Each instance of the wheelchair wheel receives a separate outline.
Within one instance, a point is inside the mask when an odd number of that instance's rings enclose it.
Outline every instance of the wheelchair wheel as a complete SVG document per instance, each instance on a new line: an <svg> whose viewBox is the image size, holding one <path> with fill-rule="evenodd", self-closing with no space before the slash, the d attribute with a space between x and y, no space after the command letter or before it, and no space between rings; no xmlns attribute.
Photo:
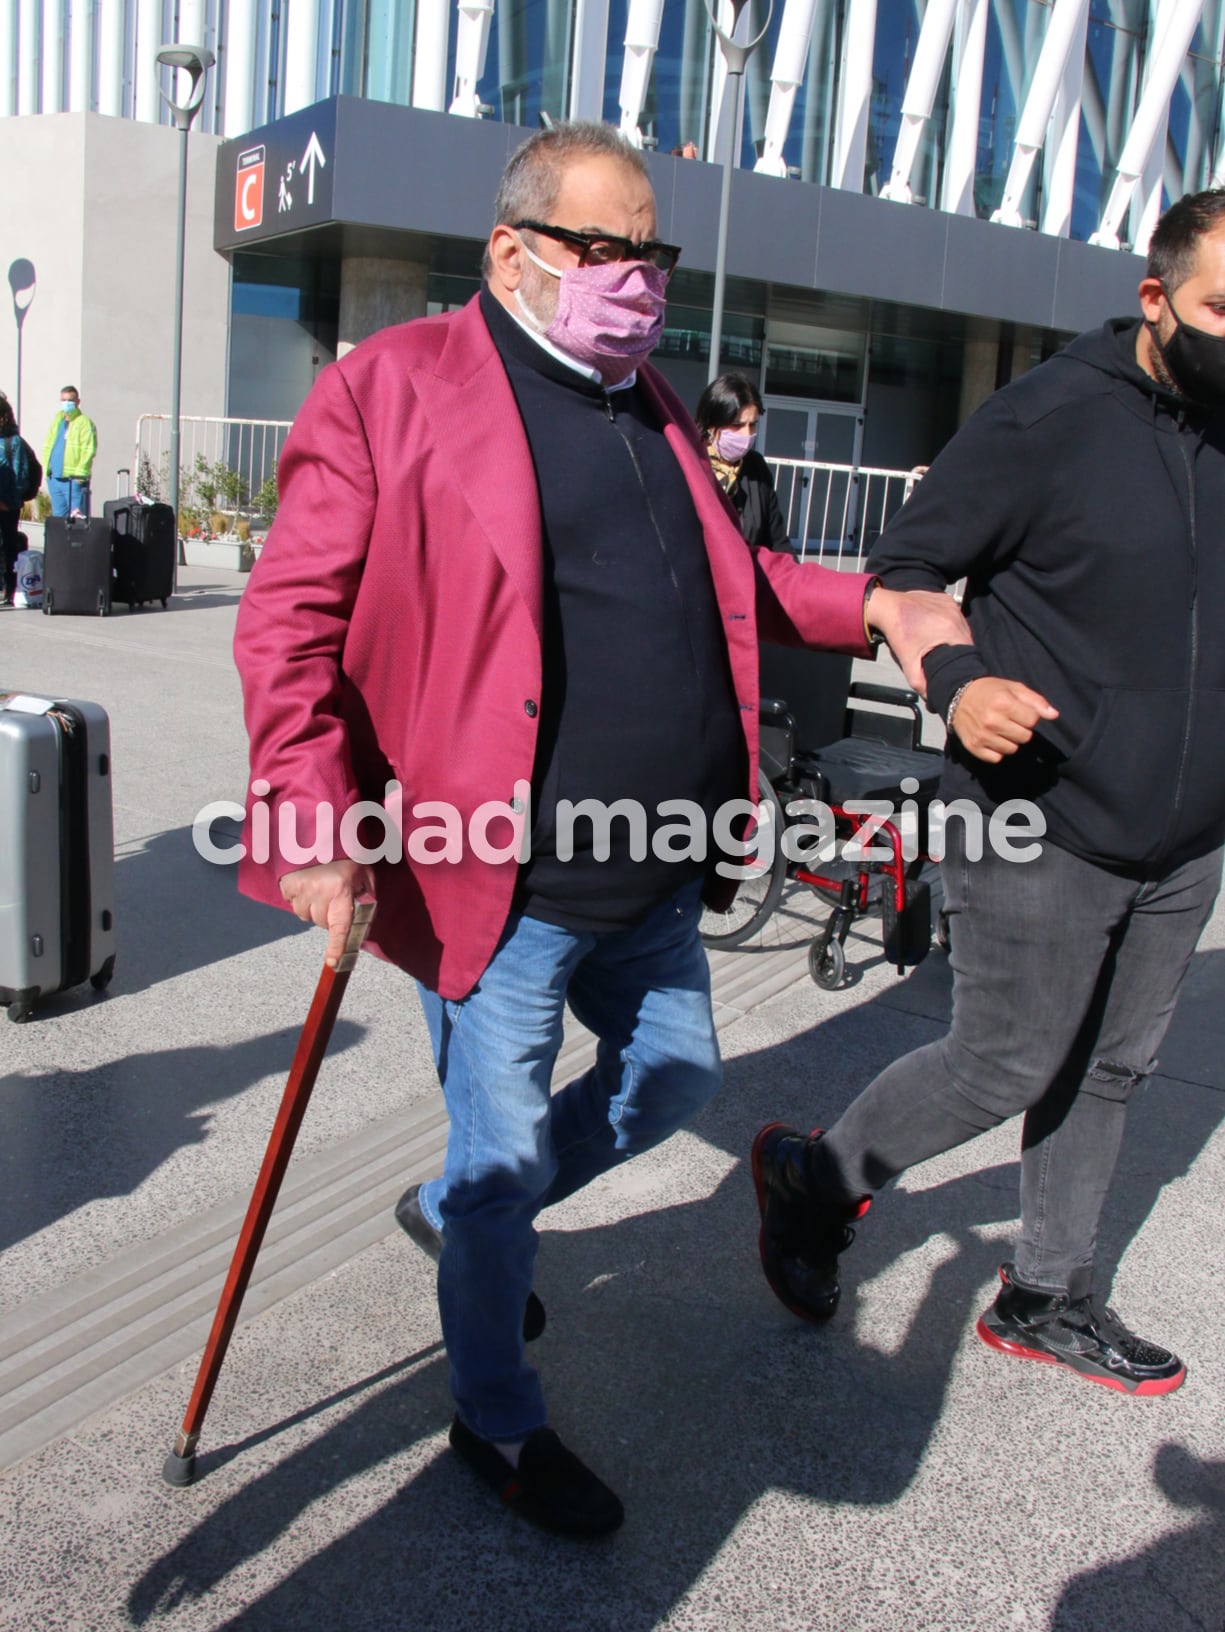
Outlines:
<svg viewBox="0 0 1225 1632"><path fill-rule="evenodd" d="M786 819L780 801L764 771L759 771L759 793L764 812L755 835L756 849L735 862L753 870L740 884L736 897L726 911L704 910L700 926L701 940L711 948L731 948L741 945L759 931L774 911L783 892L787 875L787 860L780 843Z"/></svg>
<svg viewBox="0 0 1225 1632"><path fill-rule="evenodd" d="M840 942L832 939L823 951L819 939L810 946L808 957L810 975L816 984L826 990L837 990L842 984L845 976L846 964L845 952Z"/></svg>

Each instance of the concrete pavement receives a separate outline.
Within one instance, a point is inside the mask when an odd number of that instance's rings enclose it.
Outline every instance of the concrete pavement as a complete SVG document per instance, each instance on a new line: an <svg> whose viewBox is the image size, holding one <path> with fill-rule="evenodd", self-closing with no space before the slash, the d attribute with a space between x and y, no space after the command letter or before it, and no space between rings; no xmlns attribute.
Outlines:
<svg viewBox="0 0 1225 1632"><path fill-rule="evenodd" d="M0 1027L0 1627L26 1632L127 1627L578 1632L964 1628L1048 1632L1220 1632L1225 1626L1225 1482L1220 1225L1225 1159L1225 915L1209 925L1155 1077L1136 1103L1104 1230L1121 1313L1188 1360L1188 1384L1168 1399L1138 1402L989 1352L972 1335L1016 1214L1017 1132L1010 1126L914 1171L878 1203L847 1260L848 1300L829 1329L804 1328L774 1301L760 1275L747 1151L756 1126L775 1115L808 1126L829 1119L892 1057L938 1035L948 1016L948 969L938 952L904 981L882 965L873 924L851 941L857 984L829 995L808 980L804 945L820 909L794 891L765 946L713 960L727 1084L696 1127L548 1215L537 1281L550 1321L536 1352L558 1429L626 1499L626 1528L587 1548L539 1536L499 1509L446 1450L449 1399L428 1261L395 1230L389 1207L407 1179L436 1170L444 1129L421 1017L403 978L368 958L352 982L250 1299L204 1430L198 1484L173 1492L160 1479L319 965L320 937L235 897L232 876L195 856L189 824L203 803L241 794L246 754L228 645L242 578L188 568L173 609L92 621L0 612L0 686L96 698L113 716L119 959L111 994L67 993L26 1027ZM566 1054L577 1065L589 1044L575 1031Z"/></svg>

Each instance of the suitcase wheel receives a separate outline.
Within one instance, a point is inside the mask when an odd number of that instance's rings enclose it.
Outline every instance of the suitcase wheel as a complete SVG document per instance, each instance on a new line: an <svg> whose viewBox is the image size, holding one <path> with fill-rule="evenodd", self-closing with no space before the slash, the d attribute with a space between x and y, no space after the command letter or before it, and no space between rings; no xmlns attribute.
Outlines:
<svg viewBox="0 0 1225 1632"><path fill-rule="evenodd" d="M33 1011L33 1002L28 1000L18 1000L9 1004L7 1008L7 1015L9 1020L14 1023L23 1023L28 1021Z"/></svg>
<svg viewBox="0 0 1225 1632"><path fill-rule="evenodd" d="M45 615L49 615L52 613L54 598L53 591L47 588L44 593L43 607L42 610Z"/></svg>
<svg viewBox="0 0 1225 1632"><path fill-rule="evenodd" d="M102 991L108 986L113 976L115 964L115 957L113 953L108 957L100 968L90 976L90 984L95 991Z"/></svg>
<svg viewBox="0 0 1225 1632"><path fill-rule="evenodd" d="M161 605L163 609L168 609L168 598L161 598Z"/></svg>

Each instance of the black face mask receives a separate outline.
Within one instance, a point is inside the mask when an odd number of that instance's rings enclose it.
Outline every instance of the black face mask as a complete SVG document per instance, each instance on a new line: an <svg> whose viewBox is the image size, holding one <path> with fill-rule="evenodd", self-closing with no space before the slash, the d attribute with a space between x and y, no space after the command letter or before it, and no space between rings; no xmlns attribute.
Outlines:
<svg viewBox="0 0 1225 1632"><path fill-rule="evenodd" d="M1174 332L1164 344L1157 338L1156 326L1152 326L1153 338L1179 391L1196 403L1213 408L1225 406L1225 338L1187 325L1180 320L1167 290L1166 300L1176 325Z"/></svg>

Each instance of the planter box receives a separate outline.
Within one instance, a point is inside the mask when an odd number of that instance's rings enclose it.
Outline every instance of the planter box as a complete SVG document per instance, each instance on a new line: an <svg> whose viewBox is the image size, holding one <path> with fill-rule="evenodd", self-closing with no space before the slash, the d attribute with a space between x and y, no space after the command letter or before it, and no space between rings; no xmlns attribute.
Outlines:
<svg viewBox="0 0 1225 1632"><path fill-rule="evenodd" d="M254 558L250 545L237 540L204 540L185 538L182 543L186 565L197 567L211 567L224 570L244 572L250 571Z"/></svg>

